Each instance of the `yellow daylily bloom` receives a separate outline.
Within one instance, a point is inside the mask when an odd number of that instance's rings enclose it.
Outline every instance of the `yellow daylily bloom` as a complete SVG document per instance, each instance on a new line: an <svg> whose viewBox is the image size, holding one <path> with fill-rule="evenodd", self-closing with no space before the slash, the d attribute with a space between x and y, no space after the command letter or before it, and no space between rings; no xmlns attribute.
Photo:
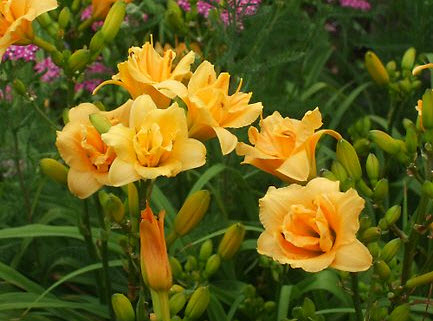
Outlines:
<svg viewBox="0 0 433 321"><path fill-rule="evenodd" d="M153 179L159 176L172 177L183 171L204 165L206 150L203 144L197 140L188 137L187 123L184 110L175 103L166 109L158 109L149 95L141 95L132 104L129 123L129 127L119 124L110 128L108 132L102 135L102 139L108 146L113 147L117 155L110 168L110 182L115 186L121 186L140 179Z"/></svg>
<svg viewBox="0 0 433 321"><path fill-rule="evenodd" d="M213 65L207 61L203 61L192 76L188 85L188 94L183 98L188 108L188 118L189 132L190 136L202 140L206 140L216 136L219 140L223 154L227 154L234 150L238 141L236 136L229 132L226 128L239 128L249 125L257 119L261 113L263 108L262 103L249 103L252 93L246 93L240 92L241 83L233 95L229 95L230 74L226 73L222 73L217 76Z"/></svg>
<svg viewBox="0 0 433 321"><path fill-rule="evenodd" d="M32 21L45 12L55 9L58 5L56 0L1 0L0 5L0 61L6 50L11 44L29 44L33 36Z"/></svg>
<svg viewBox="0 0 433 321"><path fill-rule="evenodd" d="M119 0L92 0L92 16L97 19L104 19L107 15L113 3L114 5L114 3ZM127 3L128 3L132 2L132 0L122 0Z"/></svg>
<svg viewBox="0 0 433 321"><path fill-rule="evenodd" d="M68 172L68 186L71 192L80 198L86 198L91 195L104 185L111 185L108 174L113 161L116 157L114 150L103 142L99 133L93 126L89 119L89 115L96 113L100 113L105 117L114 125L120 123L128 125L130 107L133 101L129 101L113 111L105 112L100 111L95 105L88 103L84 103L72 108L69 112L69 121L62 130L57 132L56 145L62 158L70 168Z"/></svg>
<svg viewBox="0 0 433 321"><path fill-rule="evenodd" d="M339 183L323 178L315 178L305 186L294 184L281 188L270 187L267 193L260 201L260 219L265 229L258 239L257 248L259 253L270 257L282 264L290 264L292 268L301 268L309 272L317 272L329 267L345 271L355 272L367 270L372 265L372 257L368 250L355 236L359 228L359 216L364 206L364 201L353 188L344 193L339 191Z"/></svg>
<svg viewBox="0 0 433 321"><path fill-rule="evenodd" d="M165 108L169 105L171 100L177 96L184 96L186 93L186 87L180 82L185 78L189 77L190 73L190 67L195 59L195 55L192 50L182 58L173 69L173 61L176 56L175 52L170 49L165 51L163 56L160 56L151 43L146 42L142 48L136 47L129 48L129 55L127 61L118 64L119 73L113 76L112 80L108 80L99 85L94 92L96 92L103 86L109 84L114 84L124 87L134 99L143 94L150 95L159 108Z"/></svg>
<svg viewBox="0 0 433 321"><path fill-rule="evenodd" d="M315 152L316 146L320 138L324 134L329 134L333 136L337 139L341 139L341 135L334 131L330 130L316 130L322 126L322 119L320 111L317 108L312 111L308 111L301 120L292 119L287 117L283 118L280 113L276 112L260 121L261 131L254 127L250 127L248 133L250 143L255 146L248 145L244 143L239 143L236 149L237 154L245 157L243 164L250 164L262 170L272 174L285 181L303 182L316 176L316 169Z"/></svg>

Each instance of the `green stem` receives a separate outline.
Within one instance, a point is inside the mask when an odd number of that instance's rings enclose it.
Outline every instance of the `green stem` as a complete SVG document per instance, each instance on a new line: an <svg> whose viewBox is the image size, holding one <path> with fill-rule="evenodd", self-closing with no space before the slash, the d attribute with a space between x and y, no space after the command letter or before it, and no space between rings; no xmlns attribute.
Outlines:
<svg viewBox="0 0 433 321"><path fill-rule="evenodd" d="M32 217L31 204L28 192L25 186L23 173L22 172L20 164L19 145L18 134L18 130L14 129L13 131L14 149L14 161L18 177L24 203L26 210L28 214L28 219L30 223L32 219Z"/></svg>
<svg viewBox="0 0 433 321"><path fill-rule="evenodd" d="M113 308L111 302L111 294L112 290L111 281L109 274L108 255L108 248L107 244L108 234L107 225L105 224L104 215L99 201L95 196L95 201L97 205L97 209L98 217L99 224L102 230L101 233L101 244L100 251L102 262L103 267L102 274L103 272L105 299L107 304L109 308L110 319L113 320L115 319Z"/></svg>
<svg viewBox="0 0 433 321"><path fill-rule="evenodd" d="M174 230L172 231L167 235L166 239L166 243L168 248L175 242L178 237L178 236Z"/></svg>
<svg viewBox="0 0 433 321"><path fill-rule="evenodd" d="M32 106L39 115L49 124L51 128L55 130L59 130L60 129L59 126L54 123L39 107L32 97L27 97L30 101Z"/></svg>
<svg viewBox="0 0 433 321"><path fill-rule="evenodd" d="M355 310L356 321L363 321L363 317L361 307L361 302L359 294L358 281L358 274L353 272L351 274L350 272L352 287L353 295L352 297Z"/></svg>
<svg viewBox="0 0 433 321"><path fill-rule="evenodd" d="M151 290L151 294L154 311L157 317L157 321L170 321L170 313L169 304L168 293L166 292L157 292L153 290Z"/></svg>
<svg viewBox="0 0 433 321"><path fill-rule="evenodd" d="M60 53L54 45L50 43L39 37L35 36L32 40L33 44L45 50L50 53L52 53L56 52Z"/></svg>

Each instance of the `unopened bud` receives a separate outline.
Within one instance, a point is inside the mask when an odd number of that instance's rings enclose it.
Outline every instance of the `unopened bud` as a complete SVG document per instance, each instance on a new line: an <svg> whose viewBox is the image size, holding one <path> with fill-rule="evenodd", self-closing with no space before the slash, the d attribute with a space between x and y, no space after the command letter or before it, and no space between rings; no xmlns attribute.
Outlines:
<svg viewBox="0 0 433 321"><path fill-rule="evenodd" d="M338 181L338 179L330 170L324 169L321 172L321 176L328 179L332 181Z"/></svg>
<svg viewBox="0 0 433 321"><path fill-rule="evenodd" d="M369 134L369 138L380 148L387 153L388 153L392 155L396 154L401 151L400 150L400 145L397 140L391 137L391 136L384 132L379 130L371 130Z"/></svg>
<svg viewBox="0 0 433 321"><path fill-rule="evenodd" d="M189 255L191 256L188 256L185 264L184 267L187 272L190 272L196 269L197 267L197 259L193 256Z"/></svg>
<svg viewBox="0 0 433 321"><path fill-rule="evenodd" d="M388 196L389 192L389 187L388 180L384 178L380 180L379 180L376 185L373 192L373 199L377 201L381 201L385 199Z"/></svg>
<svg viewBox="0 0 433 321"><path fill-rule="evenodd" d="M115 312L116 318L119 321L135 321L135 313L131 303L125 295L118 293L112 295L111 299L114 312Z"/></svg>
<svg viewBox="0 0 433 321"><path fill-rule="evenodd" d="M337 144L337 148L336 152L337 160L343 165L347 172L350 177L356 181L360 179L362 175L362 172L358 157L355 150L351 144L347 140L341 139Z"/></svg>
<svg viewBox="0 0 433 321"><path fill-rule="evenodd" d="M185 316L188 318L194 319L198 319L206 310L208 306L210 299L210 293L208 287L200 287L196 290L195 290L190 299L185 309Z"/></svg>
<svg viewBox="0 0 433 321"><path fill-rule="evenodd" d="M360 192L365 195L365 196L370 197L373 195L373 192L368 186L363 179L361 179L357 181L356 185Z"/></svg>
<svg viewBox="0 0 433 321"><path fill-rule="evenodd" d="M397 306L391 313L389 317L389 321L406 321L410 320L410 308L409 304L402 304L404 305Z"/></svg>
<svg viewBox="0 0 433 321"><path fill-rule="evenodd" d="M187 299L187 298L184 292L180 292L175 294L169 299L169 306L171 315L175 315L179 313L182 310L186 303Z"/></svg>
<svg viewBox="0 0 433 321"><path fill-rule="evenodd" d="M92 124L95 128L100 134L104 134L104 133L108 132L112 125L108 119L106 117L99 113L94 113L89 115L89 119Z"/></svg>
<svg viewBox="0 0 433 321"><path fill-rule="evenodd" d="M123 1L116 1L109 11L102 27L101 32L104 38L106 43L110 43L116 36L120 29L120 27L124 19L126 11L126 3Z"/></svg>
<svg viewBox="0 0 433 321"><path fill-rule="evenodd" d="M212 255L213 247L213 243L211 239L207 239L202 245L200 249L199 257L200 261L205 261Z"/></svg>
<svg viewBox="0 0 433 321"><path fill-rule="evenodd" d="M422 187L422 193L429 197L433 199L433 183L429 181L425 181Z"/></svg>
<svg viewBox="0 0 433 321"><path fill-rule="evenodd" d="M382 260L380 260L375 263L374 268L375 271L381 279L385 281L388 280L391 274L391 270L389 266Z"/></svg>
<svg viewBox="0 0 433 321"><path fill-rule="evenodd" d="M411 70L412 70L415 60L416 55L416 51L415 48L411 47L412 48L407 49L403 56L401 64L402 69Z"/></svg>
<svg viewBox="0 0 433 321"><path fill-rule="evenodd" d="M209 191L205 190L201 190L194 193L188 197L176 216L174 222L174 230L178 236L182 236L186 234L192 230L201 221L209 206L210 200L210 195Z"/></svg>
<svg viewBox="0 0 433 321"><path fill-rule="evenodd" d="M265 311L267 312L265 313L273 313L276 309L276 302L272 301L267 301L266 303L265 301L264 307L263 305Z"/></svg>
<svg viewBox="0 0 433 321"><path fill-rule="evenodd" d="M389 61L386 65L386 69L389 74L389 75L393 76L394 75L397 68L397 65L395 61L393 60L391 61Z"/></svg>
<svg viewBox="0 0 433 321"><path fill-rule="evenodd" d="M405 142L406 148L409 153L412 154L416 153L418 146L418 138L417 133L415 127L409 127L406 129L406 133Z"/></svg>
<svg viewBox="0 0 433 321"><path fill-rule="evenodd" d="M181 263L174 257L170 256L169 258L170 268L171 266L172 275L176 278L180 277L183 272L183 269Z"/></svg>
<svg viewBox="0 0 433 321"><path fill-rule="evenodd" d="M93 55L94 54L99 53L105 46L105 39L101 31L99 31L95 33L91 39L89 46L89 49Z"/></svg>
<svg viewBox="0 0 433 321"><path fill-rule="evenodd" d="M174 284L170 289L169 292L169 296L173 295L177 293L182 292L186 289L185 288L178 284Z"/></svg>
<svg viewBox="0 0 433 321"><path fill-rule="evenodd" d="M388 73L380 59L377 56L374 52L370 51L368 51L365 55L365 65L368 72L374 81L379 85L385 85L389 83L389 77Z"/></svg>
<svg viewBox="0 0 433 321"><path fill-rule="evenodd" d="M49 27L53 22L49 14L45 12L37 17L37 20L42 27L45 28Z"/></svg>
<svg viewBox="0 0 433 321"><path fill-rule="evenodd" d="M62 111L62 116L63 122L66 126L67 123L69 123L69 113L70 109L68 108L64 108L63 113Z"/></svg>
<svg viewBox="0 0 433 321"><path fill-rule="evenodd" d="M25 97L26 95L27 97L27 91L26 87L22 81L17 78L13 81L12 85L14 90L20 95Z"/></svg>
<svg viewBox="0 0 433 321"><path fill-rule="evenodd" d="M383 248L381 252L381 258L386 262L388 262L392 260L397 253L400 248L401 244L401 239L397 238L388 242Z"/></svg>
<svg viewBox="0 0 433 321"><path fill-rule="evenodd" d="M73 72L78 71L83 69L86 67L90 60L90 51L87 49L80 49L76 51L69 57L68 62L68 67L72 73Z"/></svg>
<svg viewBox="0 0 433 321"><path fill-rule="evenodd" d="M355 141L353 146L359 156L364 156L369 152L370 148L370 142L368 139L364 138L360 138Z"/></svg>
<svg viewBox="0 0 433 321"><path fill-rule="evenodd" d="M228 260L232 258L236 253L239 249L244 239L245 233L245 227L240 223L236 223L229 227L225 233L219 245L218 249L218 253L223 260Z"/></svg>
<svg viewBox="0 0 433 321"><path fill-rule="evenodd" d="M68 7L64 7L59 14L58 22L60 30L61 29L65 29L68 25L70 21L71 15L71 13Z"/></svg>
<svg viewBox="0 0 433 321"><path fill-rule="evenodd" d="M44 158L40 160L40 166L42 173L56 182L63 185L67 185L68 168L67 167L56 160L49 158Z"/></svg>
<svg viewBox="0 0 433 321"><path fill-rule="evenodd" d="M380 238L381 234L381 230L377 227L370 227L363 232L361 236L361 240L365 243L375 242L376 241Z"/></svg>
<svg viewBox="0 0 433 321"><path fill-rule="evenodd" d="M379 161L375 155L373 154L369 154L366 161L366 172L371 184L374 185L376 184L380 174L380 166Z"/></svg>
<svg viewBox="0 0 433 321"><path fill-rule="evenodd" d="M424 94L422 98L422 123L424 128L427 129L433 129L433 90L431 89L427 89Z"/></svg>
<svg viewBox="0 0 433 321"><path fill-rule="evenodd" d="M372 242L367 245L369 251L374 258L375 258L379 257L381 250L379 244L376 242Z"/></svg>
<svg viewBox="0 0 433 321"><path fill-rule="evenodd" d="M104 212L105 216L120 224L122 221L125 215L125 211L124 206L121 200L115 195L111 193L107 193L101 190L98 194L99 200L102 208Z"/></svg>
<svg viewBox="0 0 433 321"><path fill-rule="evenodd" d="M388 225L388 226L396 223L400 217L401 213L401 206L397 205L395 205L390 208L389 208L385 214L385 219Z"/></svg>
<svg viewBox="0 0 433 321"><path fill-rule="evenodd" d="M423 285L427 284L431 284L433 281L433 272L430 272L416 277L414 277L408 280L406 284L406 287L410 289Z"/></svg>
<svg viewBox="0 0 433 321"><path fill-rule="evenodd" d="M213 254L215 255L210 256L206 263L205 270L205 275L208 279L211 276L216 273L216 272L219 268L221 263L221 259L219 255L217 254Z"/></svg>
<svg viewBox="0 0 433 321"><path fill-rule="evenodd" d="M331 166L331 170L332 172L338 180L342 182L346 180L347 178L347 173L345 169L341 163L337 161L334 161Z"/></svg>
<svg viewBox="0 0 433 321"><path fill-rule="evenodd" d="M362 216L359 220L360 226L359 231L363 231L372 226L372 220L367 216Z"/></svg>

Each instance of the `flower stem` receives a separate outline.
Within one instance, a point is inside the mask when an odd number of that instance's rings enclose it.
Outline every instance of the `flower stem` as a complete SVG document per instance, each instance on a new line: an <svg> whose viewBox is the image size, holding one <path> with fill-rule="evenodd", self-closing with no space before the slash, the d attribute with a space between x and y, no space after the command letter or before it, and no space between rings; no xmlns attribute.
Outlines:
<svg viewBox="0 0 433 321"><path fill-rule="evenodd" d="M351 279L353 295L352 297L355 310L356 321L363 321L363 317L361 307L361 302L359 294L358 281L358 274L355 272L351 272L350 275L351 275Z"/></svg>
<svg viewBox="0 0 433 321"><path fill-rule="evenodd" d="M89 27L93 24L94 21L95 23L95 18L91 17L87 19L80 24L78 28L78 31L83 31Z"/></svg>
<svg viewBox="0 0 433 321"><path fill-rule="evenodd" d="M170 313L169 306L168 293L166 292L157 292L153 290L151 290L152 304L153 302L154 311L157 317L157 321L170 321Z"/></svg>

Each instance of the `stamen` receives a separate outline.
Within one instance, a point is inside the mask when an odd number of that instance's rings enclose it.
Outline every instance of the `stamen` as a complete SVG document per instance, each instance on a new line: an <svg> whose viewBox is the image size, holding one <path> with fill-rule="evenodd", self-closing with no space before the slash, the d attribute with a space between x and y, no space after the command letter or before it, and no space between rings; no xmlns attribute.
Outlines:
<svg viewBox="0 0 433 321"><path fill-rule="evenodd" d="M429 63L427 64L418 66L413 69L412 73L414 76L419 74L422 70L427 69L433 69L433 63Z"/></svg>

